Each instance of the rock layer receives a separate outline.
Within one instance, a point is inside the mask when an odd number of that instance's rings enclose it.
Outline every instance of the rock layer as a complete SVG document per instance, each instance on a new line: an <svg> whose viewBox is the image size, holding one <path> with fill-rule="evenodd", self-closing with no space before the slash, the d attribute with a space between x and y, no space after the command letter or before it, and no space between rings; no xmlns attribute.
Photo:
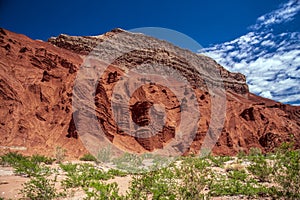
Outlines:
<svg viewBox="0 0 300 200"><path fill-rule="evenodd" d="M76 129L77 111L72 109L72 99L74 82L79 69L84 59L98 44L115 35L124 31L119 28L100 36L89 36L85 37L62 35L50 38L49 42L35 41L25 36L1 29L0 34L0 128L0 147L2 152L12 149L22 149L24 153L29 154L38 153L53 156L56 147L60 146L67 150L67 155L71 158L77 158L87 152ZM194 95L186 93L186 97L197 99L200 116L197 129L190 147L183 154L194 153L198 152L208 131L211 112L211 96L200 74L185 60L169 51L167 43L149 37L150 42L159 42L163 48L132 51L117 58L105 72L100 79L95 92L95 102L97 121L103 129L108 140L122 149L134 152L146 152L164 148L177 135L178 125L181 121L188 122L188 118L182 119L179 114L189 107L185 105L186 99L179 99L167 87L142 79L138 81L144 85L139 87L130 98L129 105L132 120L140 127L151 125L152 120L166 120L163 128L157 128L157 134L147 137L138 137L130 134L115 121L111 107L113 89L125 73L124 69L133 69L144 63L167 65L180 73L185 77L193 88ZM254 95L248 91L245 76L241 74L229 72L209 57L198 55L198 61L197 65L215 69L221 74L226 92L226 105L216 105L220 107L226 106L226 116L221 135L213 149L214 154L233 155L242 150L247 152L252 147L260 148L264 151L271 151L285 141L294 141L296 149L300 147L300 107L286 105ZM141 35L128 33L128 38L139 42ZM158 119L151 119L151 112L157 113ZM212 84L218 84L216 80L210 80ZM122 106L118 107L122 113ZM193 53L187 51L187 55Z"/></svg>

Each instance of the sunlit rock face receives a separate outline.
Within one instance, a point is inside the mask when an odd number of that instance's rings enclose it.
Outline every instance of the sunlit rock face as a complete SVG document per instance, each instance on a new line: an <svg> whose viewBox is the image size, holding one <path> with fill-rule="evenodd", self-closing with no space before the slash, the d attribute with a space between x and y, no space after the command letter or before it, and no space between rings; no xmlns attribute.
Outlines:
<svg viewBox="0 0 300 200"><path fill-rule="evenodd" d="M96 116L95 120L104 131L106 139L121 149L134 153L152 152L158 149L162 149L173 141L179 133L180 124L188 124L192 119L188 117L183 118L181 114L195 107L199 113L198 125L192 138L189 148L181 152L180 142L177 148L180 154L198 153L206 136L213 138L214 134L208 133L212 112L211 107L213 96L208 89L207 84L224 86L226 97L225 104L217 104L215 108L226 108L225 119L221 134L212 152L221 155L233 155L242 150L247 151L253 147L260 148L264 151L270 151L285 141L293 140L298 148L300 143L300 108L282 104L265 98L259 97L249 92L245 76L241 74L229 72L208 56L197 55L185 50L186 55L197 56L197 65L205 67L208 73L210 68L218 72L222 80L202 79L206 74L201 74L190 65L189 61L170 51L171 44L152 38L137 34L126 32L126 36L130 42L160 42L160 48L152 48L129 52L116 59L104 72L99 79L94 92L94 112ZM35 41L25 36L1 29L0 36L0 147L2 152L12 149L19 150L27 154L37 153L52 156L57 146L63 147L70 158L77 158L88 151L81 141L77 130L78 110L74 110L72 106L73 89L76 76L85 59L98 44L124 31L117 29L99 36L90 36L86 37L62 35L49 39L49 42ZM136 84L141 85L131 95L126 90L133 86L129 84L117 90L117 94L113 92L126 74L126 70L132 70L143 64L154 67L162 65L169 67L185 78L191 89L185 89L186 85L178 85L184 92L185 98L179 98L168 86L142 78L136 77ZM196 107L188 102L193 99L197 102ZM128 99L126 106L122 103L122 98ZM192 127L187 126L180 130L188 130ZM149 134L149 128L156 131ZM84 94L85 88L77 88L81 90ZM128 120L134 122L129 125ZM113 45L118 48L118 43Z"/></svg>

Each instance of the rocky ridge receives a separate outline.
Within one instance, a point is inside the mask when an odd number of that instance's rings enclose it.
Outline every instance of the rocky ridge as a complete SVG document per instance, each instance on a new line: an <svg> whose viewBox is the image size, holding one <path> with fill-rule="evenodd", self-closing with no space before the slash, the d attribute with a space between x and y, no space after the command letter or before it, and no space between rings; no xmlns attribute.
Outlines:
<svg viewBox="0 0 300 200"><path fill-rule="evenodd" d="M23 152L29 154L38 153L52 155L57 145L67 150L68 157L77 158L87 152L78 135L74 121L76 117L76 110L72 110L72 98L74 81L84 59L98 44L115 35L124 31L119 28L100 36L75 36L61 35L57 37L50 38L49 42L35 41L25 36L13 33L7 30L1 29L0 34L0 96L1 100L0 107L0 145L1 151L24 147ZM159 42L163 48L153 48L130 52L119 57L110 65L102 76L95 92L96 119L103 129L107 138L121 149L136 152L146 152L163 148L177 135L178 125L181 120L187 123L188 119L180 119L180 113L184 108L184 99L178 99L167 87L142 80L138 80L145 85L138 88L131 97L129 104L133 121L140 126L150 125L151 121L149 110L153 107L155 113L161 113L160 108L155 108L155 104L163 105L167 116L164 127L156 135L146 138L136 137L119 128L113 117L111 106L112 92L118 81L124 76L126 69L132 69L142 64L149 63L153 65L162 64L177 70L185 77L193 88L195 96L186 95L197 100L201 115L198 122L199 125L190 147L183 154L199 152L205 136L209 128L212 100L202 76L206 75L197 73L186 60L168 50L170 44L148 37L151 43ZM260 148L264 151L270 151L285 141L294 141L297 148L300 148L300 108L283 104L251 94L248 89L244 75L227 71L212 59L205 56L197 55L198 65L218 70L222 78L226 94L226 116L221 135L213 149L213 153L232 155L242 150L247 151L252 147ZM140 42L145 36L138 34L126 33L129 40ZM218 80L209 80L213 83L218 84ZM185 51L188 56L193 53ZM225 105L216 105L221 108Z"/></svg>

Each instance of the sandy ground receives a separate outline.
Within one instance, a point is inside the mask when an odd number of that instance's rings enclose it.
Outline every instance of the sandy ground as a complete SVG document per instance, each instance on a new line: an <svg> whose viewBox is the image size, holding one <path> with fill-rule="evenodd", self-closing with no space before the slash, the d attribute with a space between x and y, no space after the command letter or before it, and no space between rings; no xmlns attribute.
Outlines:
<svg viewBox="0 0 300 200"><path fill-rule="evenodd" d="M22 198L22 193L21 195L19 190L23 188L22 184L23 184L30 179L25 177L14 175L12 167L6 167L0 166L0 197L6 199L18 199ZM124 177L116 177L104 182L109 183L117 182L120 194L125 195L130 185L131 179L132 181L132 176L128 175ZM68 190L68 196L60 199L61 200L81 200L86 197L85 193L82 189L78 188L73 188ZM210 198L213 200L231 200L248 199L252 199L241 195L235 196L228 196L216 197ZM60 182L62 180L66 177L63 173L59 173L55 186L58 191L62 191L62 188ZM224 169L218 168L212 169L220 173L224 173ZM57 168L59 165L55 164L50 167L53 168ZM258 198L261 199L268 200L272 198ZM75 163L81 163L80 162ZM254 199L256 198L251 198Z"/></svg>
<svg viewBox="0 0 300 200"><path fill-rule="evenodd" d="M0 166L0 197L6 199L19 199L23 196L20 194L20 190L23 188L22 184L23 184L30 179L25 177L15 175L13 172L13 168L11 167L6 167ZM115 182L118 183L119 191L120 194L124 194L125 195L128 188L130 184L131 178L131 176L127 176L123 177L116 177L110 180L106 181L107 183L111 183ZM68 200L80 200L86 197L85 193L82 189L78 188L75 188L68 190L68 196L61 199ZM57 179L58 181L59 182L65 178L65 176L63 175L58 175ZM54 186L59 190L61 190L61 185L58 183ZM57 166L53 166L51 167L55 167Z"/></svg>
<svg viewBox="0 0 300 200"><path fill-rule="evenodd" d="M13 168L9 167L4 167L0 166L0 197L4 198L5 199L18 199L22 197L19 190L22 188L22 184L29 180L30 179L25 177L19 176L17 176L13 174Z"/></svg>

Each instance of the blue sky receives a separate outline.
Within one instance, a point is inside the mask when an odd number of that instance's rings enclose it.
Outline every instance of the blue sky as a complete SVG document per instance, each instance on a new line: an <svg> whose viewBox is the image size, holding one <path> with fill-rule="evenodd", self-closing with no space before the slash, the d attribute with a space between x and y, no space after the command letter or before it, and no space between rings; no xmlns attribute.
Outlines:
<svg viewBox="0 0 300 200"><path fill-rule="evenodd" d="M209 45L231 40L247 32L247 28L254 23L258 17L277 8L279 4L285 2L282 0L231 0L208 1L197 0L185 2L176 0L152 1L134 0L136 1L109 1L93 0L89 1L77 0L69 1L57 0L47 1L33 0L29 1L15 0L0 0L0 26L13 31L25 34L32 38L46 40L50 37L63 33L74 35L97 35L108 31L114 28L119 27L127 30L142 27L162 27L176 30L189 36L205 47Z"/></svg>
<svg viewBox="0 0 300 200"><path fill-rule="evenodd" d="M210 56L230 71L240 72L246 75L248 85L251 92L278 101L295 105L300 105L300 0L289 0L280 5L275 9L257 18L255 23L248 27L248 32L234 39L205 48L206 55Z"/></svg>
<svg viewBox="0 0 300 200"><path fill-rule="evenodd" d="M240 0L190 1L186 3L177 0L153 1L98 1L94 0L88 1L60 1L56 0L48 1L33 0L29 1L0 0L0 27L24 34L34 39L46 40L51 37L64 33L71 35L99 35L117 27L127 30L143 27L161 27L175 30L187 35L204 47L205 54L213 58L230 71L240 72L246 75L250 91L256 94L282 102L300 106L300 0Z"/></svg>

